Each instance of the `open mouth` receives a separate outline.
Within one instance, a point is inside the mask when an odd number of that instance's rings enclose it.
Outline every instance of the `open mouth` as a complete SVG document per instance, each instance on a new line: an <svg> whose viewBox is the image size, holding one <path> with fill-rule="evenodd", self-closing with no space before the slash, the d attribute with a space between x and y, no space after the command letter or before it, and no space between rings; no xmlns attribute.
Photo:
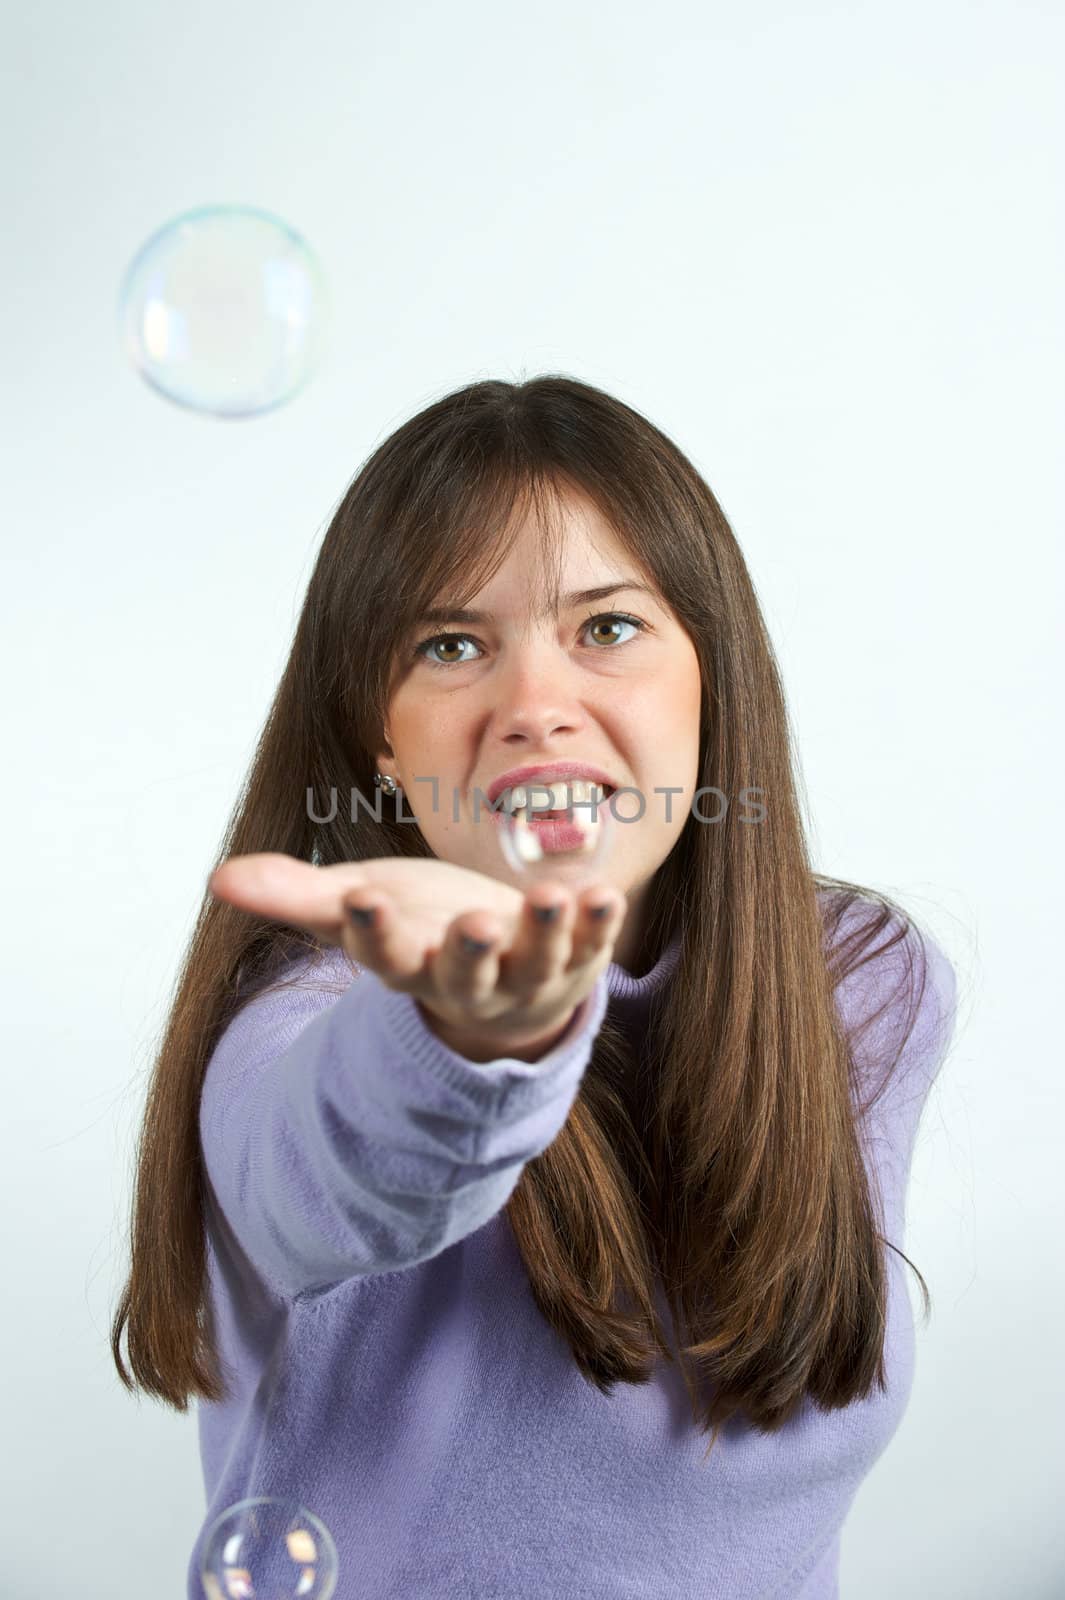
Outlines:
<svg viewBox="0 0 1065 1600"><path fill-rule="evenodd" d="M534 796L524 797L532 803L492 813L492 822L500 829L504 855L517 871L536 870L543 862L558 868L594 861L602 851L612 820L608 802L616 789L611 785L597 784L571 796L567 807L536 809ZM553 794L540 798L558 800L560 785L555 785Z"/></svg>
<svg viewBox="0 0 1065 1600"><path fill-rule="evenodd" d="M563 806L545 809L534 800L523 807L515 808L515 814L531 826L538 822L589 819L598 813L601 807L607 803L615 791L613 786L597 785L601 793L594 806L592 793L571 796L570 800Z"/></svg>
<svg viewBox="0 0 1065 1600"><path fill-rule="evenodd" d="M570 813L569 806L557 809L549 810L542 810L538 809L530 814L530 822L538 820L559 820L568 818ZM573 811L576 816L591 815L589 801L574 802ZM606 803L615 791L614 787L609 785L599 785L603 792L599 805Z"/></svg>

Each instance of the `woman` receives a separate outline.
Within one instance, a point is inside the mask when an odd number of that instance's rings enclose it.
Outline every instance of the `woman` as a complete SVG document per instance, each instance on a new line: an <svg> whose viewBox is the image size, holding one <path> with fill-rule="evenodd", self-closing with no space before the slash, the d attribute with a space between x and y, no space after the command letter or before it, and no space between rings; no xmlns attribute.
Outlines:
<svg viewBox="0 0 1065 1600"><path fill-rule="evenodd" d="M900 1264L907 1177L921 1105L950 1038L955 976L943 952L885 897L812 871L795 791L787 714L772 649L739 548L714 495L675 445L629 406L567 377L477 383L432 405L386 440L357 475L326 533L279 689L191 942L148 1098L135 1191L131 1276L114 1322L113 1351L122 1378L181 1410L197 1397L209 1525L223 1508L253 1494L296 1499L325 1520L339 1548L342 1596L835 1596L840 1532L854 1492L897 1428L912 1384L913 1324ZM550 880L527 884L507 863L486 805L523 779L574 768L618 793L602 866L571 857ZM202 1534L189 1566L190 1595L198 1595Z"/></svg>

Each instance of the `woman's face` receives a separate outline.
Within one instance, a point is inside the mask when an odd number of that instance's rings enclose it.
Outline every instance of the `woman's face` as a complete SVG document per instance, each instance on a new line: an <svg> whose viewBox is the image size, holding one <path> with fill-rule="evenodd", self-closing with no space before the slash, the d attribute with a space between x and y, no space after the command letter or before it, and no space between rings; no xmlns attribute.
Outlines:
<svg viewBox="0 0 1065 1600"><path fill-rule="evenodd" d="M560 615L542 615L539 542L531 522L522 527L506 561L470 604L481 620L435 619L413 632L395 673L385 732L390 751L379 753L377 767L403 787L403 815L413 816L435 856L521 887L522 881L503 856L487 802L493 781L517 768L564 760L583 761L607 774L614 787L638 790L615 801L617 817L641 820L608 822L609 846L604 859L588 864L571 857L558 880L577 892L594 881L608 882L628 895L629 909L613 958L632 970L639 958L648 886L683 830L697 784L701 682L695 647L661 597L630 586L649 583L589 498L573 490L566 499ZM573 594L610 585L617 591L591 601L572 601ZM475 791L481 790L479 814L475 814Z"/></svg>

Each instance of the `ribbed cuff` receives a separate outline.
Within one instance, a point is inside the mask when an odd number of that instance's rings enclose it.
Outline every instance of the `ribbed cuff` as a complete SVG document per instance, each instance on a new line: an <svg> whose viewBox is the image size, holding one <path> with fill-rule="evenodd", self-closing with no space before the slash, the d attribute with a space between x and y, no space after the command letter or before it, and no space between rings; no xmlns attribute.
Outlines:
<svg viewBox="0 0 1065 1600"><path fill-rule="evenodd" d="M566 1033L546 1055L533 1064L510 1056L487 1062L472 1062L451 1049L429 1029L412 996L392 989L369 970L364 970L350 992L361 990L362 1023L390 1056L397 1053L480 1112L493 1117L521 1114L556 1098L570 1081L578 1081L591 1056L595 1038L607 1011L609 996L608 974L604 971L577 1011ZM367 987L373 990L373 1002L366 1011ZM346 995L334 1010L343 1011Z"/></svg>

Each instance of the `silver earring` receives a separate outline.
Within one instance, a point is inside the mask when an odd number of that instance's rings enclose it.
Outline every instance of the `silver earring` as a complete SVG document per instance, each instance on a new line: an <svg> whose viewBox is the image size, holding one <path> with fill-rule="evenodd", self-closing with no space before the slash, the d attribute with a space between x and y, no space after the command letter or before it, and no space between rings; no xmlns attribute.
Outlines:
<svg viewBox="0 0 1065 1600"><path fill-rule="evenodd" d="M374 779L375 786L381 789L383 793L389 796L393 796L397 793L398 786L395 779L390 776L384 776L379 772L375 772Z"/></svg>

